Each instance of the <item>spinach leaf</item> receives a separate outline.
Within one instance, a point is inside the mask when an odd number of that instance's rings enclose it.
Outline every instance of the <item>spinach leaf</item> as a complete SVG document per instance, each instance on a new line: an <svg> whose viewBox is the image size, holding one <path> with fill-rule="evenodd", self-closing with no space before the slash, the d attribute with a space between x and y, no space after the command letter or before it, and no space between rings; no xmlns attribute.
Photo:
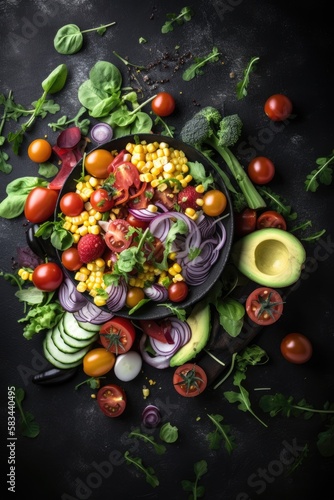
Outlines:
<svg viewBox="0 0 334 500"><path fill-rule="evenodd" d="M88 32L95 31L100 35L103 35L106 30L106 28L115 24L114 22L95 28L85 30L81 30L76 24L69 24L65 25L58 30L55 36L54 41L54 47L58 53L62 54L69 55L79 52L81 50L83 43L83 34Z"/></svg>

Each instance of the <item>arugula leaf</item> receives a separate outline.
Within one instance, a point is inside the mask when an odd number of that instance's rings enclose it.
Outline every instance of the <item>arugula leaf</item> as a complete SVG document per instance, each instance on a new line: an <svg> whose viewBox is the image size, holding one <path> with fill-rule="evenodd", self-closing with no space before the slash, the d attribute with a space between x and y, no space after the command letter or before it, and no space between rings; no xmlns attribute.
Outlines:
<svg viewBox="0 0 334 500"><path fill-rule="evenodd" d="M187 164L190 170L190 174L193 178L196 183L197 184L201 184L203 185L205 190L207 190L208 186L214 184L214 179L211 173L207 175L205 168L202 163L196 161L194 162L188 162Z"/></svg>
<svg viewBox="0 0 334 500"><path fill-rule="evenodd" d="M259 58L260 57L252 57L246 67L243 74L243 79L237 83L236 88L237 99L240 100L245 97L248 93L247 88L249 84L249 74L255 70L256 63L258 62Z"/></svg>
<svg viewBox="0 0 334 500"><path fill-rule="evenodd" d="M168 13L167 16L168 19L164 24L161 29L161 32L165 34L174 30L174 23L178 24L176 25L181 25L185 22L189 22L194 14L193 10L189 7L184 7L184 9L183 7L178 15L174 13Z"/></svg>
<svg viewBox="0 0 334 500"><path fill-rule="evenodd" d="M334 149L329 157L321 157L316 160L317 168L313 170L310 174L307 175L305 182L305 187L306 191L316 192L320 184L329 185L332 183L332 167L334 164Z"/></svg>
<svg viewBox="0 0 334 500"><path fill-rule="evenodd" d="M141 458L137 457L131 457L128 451L124 452L124 457L128 465L133 465L138 469L145 474L146 478L146 480L152 487L156 487L160 484L158 479L153 468L151 467L146 467L144 466Z"/></svg>
<svg viewBox="0 0 334 500"><path fill-rule="evenodd" d="M236 446L234 442L234 437L230 435L230 426L221 424L224 418L223 416L218 414L214 415L212 414L208 414L209 419L213 422L216 428L215 431L211 432L207 435L208 441L209 441L210 449L214 450L218 450L220 447L222 439L224 442L225 448L230 455Z"/></svg>
<svg viewBox="0 0 334 500"><path fill-rule="evenodd" d="M195 480L194 482L187 480L181 480L181 484L184 491L191 492L192 494L191 498L195 499L200 498L204 496L205 490L204 486L198 486L198 482L203 475L207 473L207 463L205 460L201 460L195 463L194 466Z"/></svg>
<svg viewBox="0 0 334 500"><path fill-rule="evenodd" d="M191 65L183 72L182 77L183 81L189 81L199 75L203 74L204 72L201 67L205 66L208 62L218 62L220 53L217 47L214 47L211 52L207 55L202 57L197 57L193 60L196 61Z"/></svg>
<svg viewBox="0 0 334 500"><path fill-rule="evenodd" d="M138 438L153 446L156 453L160 455L165 453L167 448L163 445L155 442L154 437L147 434L141 432L139 428L134 428L129 434L130 439L131 437Z"/></svg>
<svg viewBox="0 0 334 500"><path fill-rule="evenodd" d="M24 390L21 388L15 388L15 396L16 406L19 411L19 428L23 436L32 438L37 437L40 431L40 426L35 420L34 416L30 412L24 411L22 405L22 401L24 400L25 394Z"/></svg>

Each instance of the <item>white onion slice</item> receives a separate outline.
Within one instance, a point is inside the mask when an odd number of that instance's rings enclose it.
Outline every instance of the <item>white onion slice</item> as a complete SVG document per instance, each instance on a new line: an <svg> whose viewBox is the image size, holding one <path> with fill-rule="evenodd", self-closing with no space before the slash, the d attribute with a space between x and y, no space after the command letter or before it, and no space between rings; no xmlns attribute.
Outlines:
<svg viewBox="0 0 334 500"><path fill-rule="evenodd" d="M117 378L122 381L127 382L132 380L137 377L142 367L142 357L138 352L134 351L129 351L125 353L117 356L114 367L114 373Z"/></svg>

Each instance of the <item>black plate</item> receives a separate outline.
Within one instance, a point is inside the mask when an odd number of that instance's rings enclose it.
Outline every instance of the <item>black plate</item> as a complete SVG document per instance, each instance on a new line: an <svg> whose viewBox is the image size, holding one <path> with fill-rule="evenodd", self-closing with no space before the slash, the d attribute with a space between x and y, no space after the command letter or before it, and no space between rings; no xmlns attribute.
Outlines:
<svg viewBox="0 0 334 500"><path fill-rule="evenodd" d="M216 282L221 274L229 257L233 236L233 216L231 208L232 206L229 194L220 176L203 155L194 148L176 139L155 134L137 134L136 136L126 136L112 140L93 149L98 149L102 148L111 151L124 149L128 142L136 142L135 137L141 141L154 142L166 142L172 147L183 151L188 159L193 162L197 161L201 163L205 166L206 171L214 176L217 187L224 192L228 200L228 215L224 220L227 235L225 244L218 259L212 268L205 283L196 287L192 286L185 301L178 303L178 307L185 309L189 308L205 296ZM170 309L163 306L156 307L152 301L143 306L134 313L129 315L129 309L124 308L117 312L117 315L134 319L161 319L170 315ZM58 202L55 213L56 218L60 212L59 201L65 193L75 190L76 180L81 177L82 165L82 160L80 160L67 179L59 195ZM75 273L64 269L65 272L77 286L77 282L74 278ZM93 302L93 298L86 292L84 294L89 301ZM59 260L61 260L61 252L57 252ZM105 305L104 309L108 311L108 309Z"/></svg>

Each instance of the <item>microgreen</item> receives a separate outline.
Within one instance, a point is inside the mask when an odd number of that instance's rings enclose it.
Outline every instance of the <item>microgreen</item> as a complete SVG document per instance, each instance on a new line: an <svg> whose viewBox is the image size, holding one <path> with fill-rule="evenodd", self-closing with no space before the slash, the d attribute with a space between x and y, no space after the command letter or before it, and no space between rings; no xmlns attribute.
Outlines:
<svg viewBox="0 0 334 500"><path fill-rule="evenodd" d="M174 30L174 26L176 22L177 25L181 25L185 22L186 22L190 21L194 14L194 11L189 7L186 7L182 8L179 14L173 13L168 13L166 16L168 20L165 22L161 29L161 33L165 34Z"/></svg>
<svg viewBox="0 0 334 500"><path fill-rule="evenodd" d="M65 25L58 30L54 38L54 47L58 53L62 54L69 55L79 52L81 50L83 43L83 34L88 33L94 31L101 36L105 33L106 29L117 23L113 22L108 24L99 26L100 27L82 30L75 24L69 24Z"/></svg>
<svg viewBox="0 0 334 500"><path fill-rule="evenodd" d="M171 125L167 125L167 124L161 117L156 115L155 119L154 120L154 125L158 126L157 125L161 124L163 127L164 128L160 131L161 135L162 135L173 138L174 136L175 127Z"/></svg>
<svg viewBox="0 0 334 500"><path fill-rule="evenodd" d="M202 476L207 473L208 469L207 468L207 463L205 460L201 460L195 463L194 465L195 481L182 480L181 484L184 491L191 492L191 496L187 498L194 500L204 497L205 492L205 488L201 484L199 487L198 483Z"/></svg>
<svg viewBox="0 0 334 500"><path fill-rule="evenodd" d="M141 458L139 457L132 457L127 450L124 454L124 457L128 465L133 465L139 470L143 473L145 474L146 480L152 487L156 487L160 484L158 479L153 468L149 466L149 467L144 466L144 465Z"/></svg>
<svg viewBox="0 0 334 500"><path fill-rule="evenodd" d="M206 436L209 442L209 446L211 450L216 450L220 449L221 443L224 442L225 448L230 455L236 446L234 442L234 436L230 435L230 425L221 425L224 418L222 415L217 414L213 415L214 414L207 414L208 418L212 421L215 426L215 430L211 432Z"/></svg>
<svg viewBox="0 0 334 500"><path fill-rule="evenodd" d="M331 154L327 157L321 157L317 158L316 163L319 166L309 174L308 174L305 181L305 187L306 191L316 192L320 184L326 185L330 185L332 182L332 175L333 173L332 168L334 164L334 149Z"/></svg>
<svg viewBox="0 0 334 500"><path fill-rule="evenodd" d="M162 306L167 308L171 311L171 315L176 316L179 320L184 321L186 320L187 315L186 310L172 305L168 303L161 303L159 304L155 304L158 306Z"/></svg>
<svg viewBox="0 0 334 500"><path fill-rule="evenodd" d="M248 63L243 73L243 79L237 83L236 88L236 93L238 100L240 100L246 96L247 96L248 92L247 88L248 88L249 83L250 79L250 73L252 73L255 69L256 63L258 62L259 58L260 57L252 57Z"/></svg>
<svg viewBox="0 0 334 500"><path fill-rule="evenodd" d="M21 388L15 388L15 396L16 408L18 409L19 417L19 428L23 436L33 438L38 436L40 431L39 424L35 420L34 416L29 412L23 409L22 403L25 397L25 391Z"/></svg>
<svg viewBox="0 0 334 500"><path fill-rule="evenodd" d="M217 47L213 47L212 51L208 54L204 56L194 58L194 63L189 66L182 74L182 79L185 81L189 81L199 75L203 74L204 72L202 68L209 62L218 62L220 53Z"/></svg>

